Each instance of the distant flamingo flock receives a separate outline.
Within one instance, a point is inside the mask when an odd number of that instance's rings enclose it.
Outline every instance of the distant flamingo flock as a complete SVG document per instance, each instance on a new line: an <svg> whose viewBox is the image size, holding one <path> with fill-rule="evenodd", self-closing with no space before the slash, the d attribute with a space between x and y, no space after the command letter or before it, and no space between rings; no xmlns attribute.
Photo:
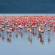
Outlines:
<svg viewBox="0 0 55 55"><path fill-rule="evenodd" d="M48 35L48 44L51 41L51 37L49 36L51 32L54 33L55 32L55 16L0 16L0 39L4 41L6 39L8 43L9 42L10 43L12 41L12 38L15 38L12 36L12 33L14 33L15 32L15 36L17 38L19 37L19 34L22 39L24 37L24 34L29 33L29 34L27 34L28 36L27 38L29 42L32 43L33 36L35 38L35 37L39 39L39 41L43 44L44 44L44 39L45 38L44 35L46 35L44 33L46 33L46 32L49 33L49 35ZM6 36L5 36L5 33L6 33ZM7 36L7 37L6 36Z"/></svg>

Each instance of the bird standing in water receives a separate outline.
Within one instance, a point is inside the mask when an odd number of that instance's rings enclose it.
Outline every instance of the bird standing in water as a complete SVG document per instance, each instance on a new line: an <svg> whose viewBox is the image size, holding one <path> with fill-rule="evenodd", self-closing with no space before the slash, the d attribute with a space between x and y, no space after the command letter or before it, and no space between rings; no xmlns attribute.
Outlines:
<svg viewBox="0 0 55 55"><path fill-rule="evenodd" d="M41 24L40 23L38 31L39 33L38 39L39 38L41 43L43 44L44 43L44 39L43 35L45 30L44 27L44 26L45 25Z"/></svg>

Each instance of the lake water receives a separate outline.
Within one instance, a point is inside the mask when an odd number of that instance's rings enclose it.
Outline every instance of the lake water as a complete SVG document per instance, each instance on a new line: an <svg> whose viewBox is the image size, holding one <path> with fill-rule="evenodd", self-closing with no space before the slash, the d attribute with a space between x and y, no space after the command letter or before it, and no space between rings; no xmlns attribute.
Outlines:
<svg viewBox="0 0 55 55"><path fill-rule="evenodd" d="M0 0L0 13L55 13L55 0Z"/></svg>

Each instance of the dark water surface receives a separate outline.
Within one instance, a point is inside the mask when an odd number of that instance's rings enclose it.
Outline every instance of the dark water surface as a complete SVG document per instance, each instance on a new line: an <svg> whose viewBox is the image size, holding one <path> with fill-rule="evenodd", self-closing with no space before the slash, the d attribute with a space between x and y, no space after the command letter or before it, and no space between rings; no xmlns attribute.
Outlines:
<svg viewBox="0 0 55 55"><path fill-rule="evenodd" d="M55 0L0 0L0 13L55 13Z"/></svg>

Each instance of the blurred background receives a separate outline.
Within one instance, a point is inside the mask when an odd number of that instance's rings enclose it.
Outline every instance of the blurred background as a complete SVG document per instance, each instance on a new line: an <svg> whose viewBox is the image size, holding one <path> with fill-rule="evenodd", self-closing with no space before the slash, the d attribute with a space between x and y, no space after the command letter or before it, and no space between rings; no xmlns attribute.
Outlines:
<svg viewBox="0 0 55 55"><path fill-rule="evenodd" d="M55 13L55 0L0 0L0 13Z"/></svg>

